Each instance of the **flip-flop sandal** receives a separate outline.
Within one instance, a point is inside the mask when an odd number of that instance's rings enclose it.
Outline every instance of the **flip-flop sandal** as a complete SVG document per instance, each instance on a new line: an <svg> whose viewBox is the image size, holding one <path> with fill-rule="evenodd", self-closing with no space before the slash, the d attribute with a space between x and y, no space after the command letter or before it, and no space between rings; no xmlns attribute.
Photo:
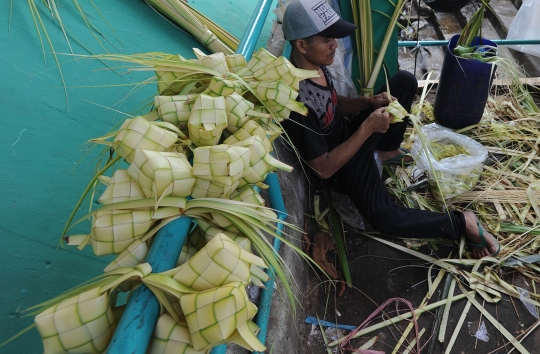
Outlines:
<svg viewBox="0 0 540 354"><path fill-rule="evenodd" d="M384 165L395 165L404 166L412 164L415 160L408 161L404 161L404 158L411 155L409 150L400 147L399 150L401 153L397 155L390 159L386 160L381 163Z"/></svg>
<svg viewBox="0 0 540 354"><path fill-rule="evenodd" d="M477 219L476 222L481 242L482 243L476 243L469 241L468 242L469 246L472 248L487 248L487 242L484 235L484 229ZM497 250L489 255L492 257L496 257L499 253L500 249L500 244L494 237L495 241L497 244Z"/></svg>

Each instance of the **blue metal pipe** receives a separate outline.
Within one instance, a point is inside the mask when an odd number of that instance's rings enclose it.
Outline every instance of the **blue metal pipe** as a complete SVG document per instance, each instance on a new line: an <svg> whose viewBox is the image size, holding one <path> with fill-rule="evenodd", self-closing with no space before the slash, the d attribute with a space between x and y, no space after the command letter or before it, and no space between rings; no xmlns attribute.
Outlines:
<svg viewBox="0 0 540 354"><path fill-rule="evenodd" d="M272 3L272 0L259 0L254 13L251 18L246 30L241 40L237 49L236 53L243 54L247 61L250 59L261 33Z"/></svg>
<svg viewBox="0 0 540 354"><path fill-rule="evenodd" d="M159 313L159 304L154 295L146 286L143 285L136 289L130 297L107 351L108 354L122 354L126 353L135 354L145 354L150 342ZM188 217L183 217L164 226L157 234L154 239L146 260L152 267L152 272L162 272L175 267L190 228L192 219Z"/></svg>
<svg viewBox="0 0 540 354"><path fill-rule="evenodd" d="M257 337L264 345L266 341L272 298L274 292L275 276L273 269L269 269L267 272L269 279L265 284L265 288L262 289L256 321L256 323L260 329ZM265 180L265 184L269 185L269 196L271 207L276 210L280 221L284 221L286 219L287 215L278 178L276 173L269 173ZM273 242L273 246L276 252L279 252L281 243L280 239L275 238ZM283 229L283 223L278 223L276 233L281 236Z"/></svg>
<svg viewBox="0 0 540 354"><path fill-rule="evenodd" d="M290 58L291 53L292 49L292 47L289 41L286 41L284 47L282 54L285 58Z"/></svg>
<svg viewBox="0 0 540 354"><path fill-rule="evenodd" d="M407 47L426 46L448 46L448 40L434 40L432 41L398 41L398 47ZM490 40L498 45L514 45L535 44L540 44L540 40L511 40L502 39L498 40Z"/></svg>

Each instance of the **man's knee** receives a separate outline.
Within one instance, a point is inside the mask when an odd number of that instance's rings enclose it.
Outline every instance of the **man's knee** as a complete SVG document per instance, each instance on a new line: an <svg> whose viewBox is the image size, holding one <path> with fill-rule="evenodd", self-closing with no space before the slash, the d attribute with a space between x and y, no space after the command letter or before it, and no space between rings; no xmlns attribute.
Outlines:
<svg viewBox="0 0 540 354"><path fill-rule="evenodd" d="M402 85L411 87L411 91L412 91L416 92L418 88L418 81L414 75L410 72L405 70L401 70L396 73L393 78L394 78Z"/></svg>
<svg viewBox="0 0 540 354"><path fill-rule="evenodd" d="M391 79L390 83L391 94L398 99L401 104L406 110L410 112L411 107L418 90L418 82L415 76L411 73L407 71L402 70L395 74Z"/></svg>

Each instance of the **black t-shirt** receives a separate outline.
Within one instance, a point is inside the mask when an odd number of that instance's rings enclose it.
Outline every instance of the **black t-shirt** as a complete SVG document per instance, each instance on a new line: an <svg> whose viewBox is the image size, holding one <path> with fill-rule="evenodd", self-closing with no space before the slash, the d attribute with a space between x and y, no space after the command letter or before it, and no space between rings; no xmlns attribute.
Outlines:
<svg viewBox="0 0 540 354"><path fill-rule="evenodd" d="M294 145L298 150L301 156L305 161L309 161L321 156L330 151L342 143L350 137L350 132L349 123L344 117L340 115L337 106L337 94L329 74L323 65L322 70L326 78L328 86L322 86L308 79L301 81L299 88L299 94L296 100L305 104L308 109L308 115L304 116L292 111L288 119L282 122L282 125Z"/></svg>

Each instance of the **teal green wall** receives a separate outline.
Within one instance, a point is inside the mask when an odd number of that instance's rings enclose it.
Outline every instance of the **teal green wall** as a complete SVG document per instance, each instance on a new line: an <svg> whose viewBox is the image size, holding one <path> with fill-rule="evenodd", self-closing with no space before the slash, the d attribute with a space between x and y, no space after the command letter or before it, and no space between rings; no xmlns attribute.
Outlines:
<svg viewBox="0 0 540 354"><path fill-rule="evenodd" d="M150 73L127 72L120 63L107 63L116 70L103 70L104 64L95 60L74 59L66 55L60 56L68 94L67 104L58 71L48 45L45 65L27 1L5 1L0 9L0 114L2 126L0 130L0 199L2 203L0 221L0 261L3 268L0 274L0 343L32 324L32 318L21 318L19 311L51 298L72 287L99 274L110 260L110 257L99 258L93 255L90 247L81 252L73 248L57 247L64 224L92 173L93 158L99 150L89 149L85 142L106 133L126 118L120 111L135 115L139 103L154 95L155 87L151 85L132 93L133 84L149 77ZM109 51L130 53L154 51L178 53L188 58L193 58L191 47L201 47L197 42L165 20L141 0L94 0L114 29L119 39L89 7L84 6L94 18L97 26L112 43L104 45ZM215 2L211 0L193 0L189 2L238 37L242 35L257 2L253 0ZM64 22L93 53L104 53L81 20L70 1L63 1L61 9ZM0 349L0 353L42 353L42 347L36 329ZM46 12L42 13L57 52L68 54L69 50L61 33L48 18ZM274 16L271 12L258 47L266 43ZM87 233L90 227L84 222L70 233ZM73 52L81 54L89 53L72 39ZM41 0L35 0L37 6L42 9ZM103 107L115 108L116 112Z"/></svg>
<svg viewBox="0 0 540 354"><path fill-rule="evenodd" d="M373 65L377 59L377 53L382 44L385 35L390 22L390 18L394 12L395 6L390 2L386 0L371 0L373 31L373 42L375 53L373 60ZM390 76L394 75L399 70L398 59L398 27L396 26L393 32L386 52L384 58L384 62L386 65ZM360 73L359 68L359 61L356 49L356 44L355 33L351 37L354 49L353 53L352 70L351 76L358 90L360 89L358 82ZM343 18L354 23L350 0L340 0L341 11ZM384 69L381 68L374 86L374 91L377 92L385 83L385 78ZM387 17L380 13L386 13Z"/></svg>

